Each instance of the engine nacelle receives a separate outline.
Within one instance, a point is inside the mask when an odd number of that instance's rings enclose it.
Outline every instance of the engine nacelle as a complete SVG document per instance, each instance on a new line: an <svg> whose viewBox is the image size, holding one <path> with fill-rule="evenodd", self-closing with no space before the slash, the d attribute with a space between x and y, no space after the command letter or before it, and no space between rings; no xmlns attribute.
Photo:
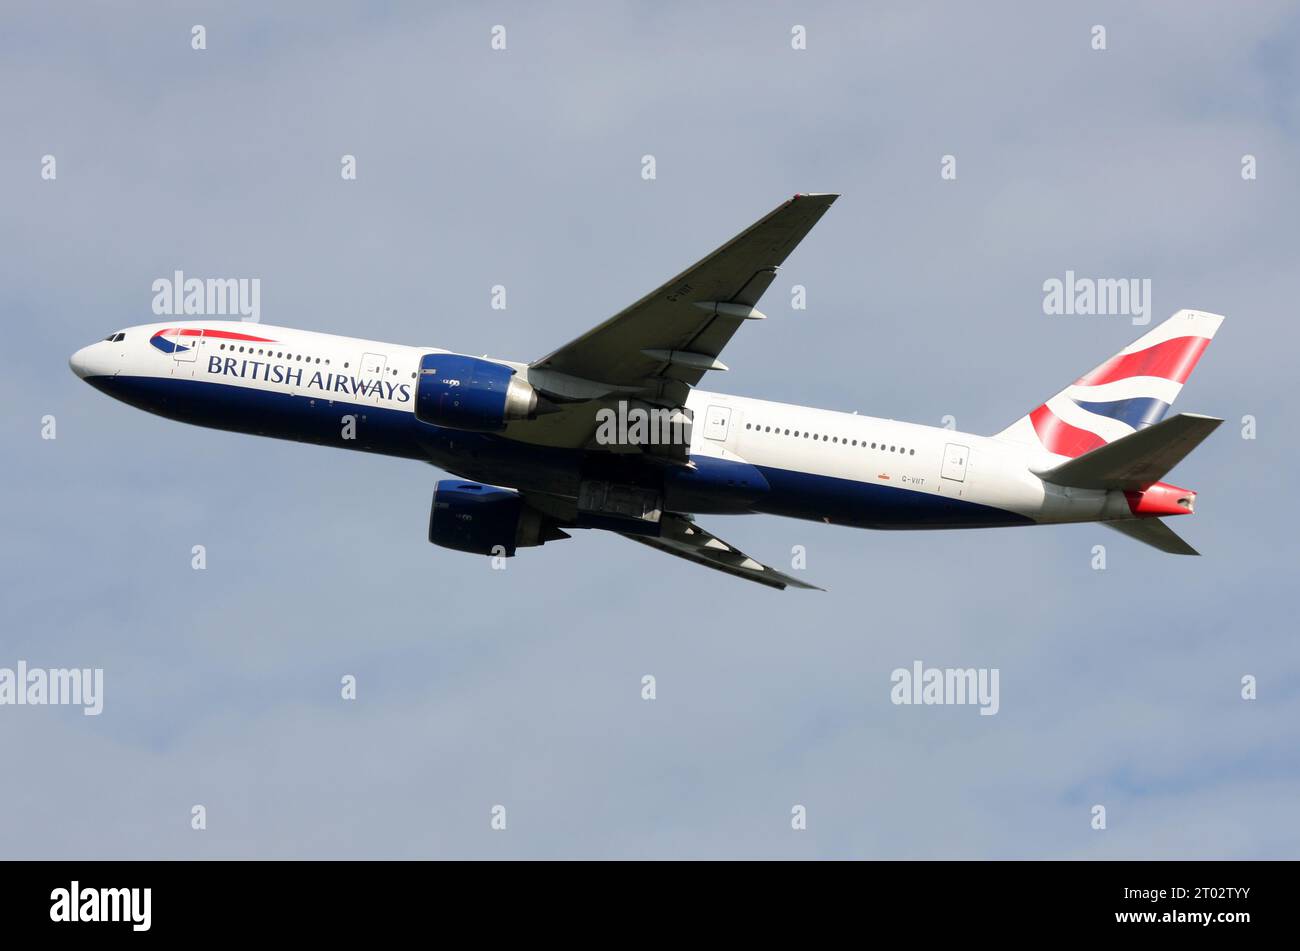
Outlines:
<svg viewBox="0 0 1300 951"><path fill-rule="evenodd" d="M538 395L531 385L517 378L512 368L495 362L456 354L427 354L421 359L415 399L415 416L419 420L436 426L468 431L491 432L504 429L509 421L531 417L537 409Z"/></svg>
<svg viewBox="0 0 1300 951"><path fill-rule="evenodd" d="M556 522L527 504L520 493L513 490L459 480L441 480L435 486L429 524L428 541L440 546L473 554L514 556L517 547L531 547L570 536L559 529Z"/></svg>

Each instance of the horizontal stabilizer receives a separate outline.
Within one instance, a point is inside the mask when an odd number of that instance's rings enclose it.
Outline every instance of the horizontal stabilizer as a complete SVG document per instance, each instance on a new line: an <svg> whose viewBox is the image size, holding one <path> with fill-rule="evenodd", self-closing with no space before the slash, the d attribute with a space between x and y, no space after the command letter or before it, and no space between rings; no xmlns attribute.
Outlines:
<svg viewBox="0 0 1300 951"><path fill-rule="evenodd" d="M1102 523L1130 537L1167 553L1185 555L1199 555L1198 551L1191 546L1159 518L1142 518L1129 520L1109 521Z"/></svg>
<svg viewBox="0 0 1300 951"><path fill-rule="evenodd" d="M1157 482L1224 421L1220 419L1196 414L1179 414L1106 444L1053 468L1033 471L1043 480L1057 485L1088 489L1142 490Z"/></svg>

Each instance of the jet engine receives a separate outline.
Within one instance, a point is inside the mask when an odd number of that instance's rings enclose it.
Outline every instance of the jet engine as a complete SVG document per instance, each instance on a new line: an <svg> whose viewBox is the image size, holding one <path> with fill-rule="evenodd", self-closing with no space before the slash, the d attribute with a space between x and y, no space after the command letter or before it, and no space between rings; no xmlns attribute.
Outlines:
<svg viewBox="0 0 1300 951"><path fill-rule="evenodd" d="M451 549L476 554L512 557L518 547L540 546L546 542L571 537L559 528L557 521L528 505L521 494L514 490L458 480L441 480L435 486L430 517L428 538L431 543Z"/></svg>
<svg viewBox="0 0 1300 951"><path fill-rule="evenodd" d="M534 415L538 406L538 393L529 383L517 378L512 368L492 361L457 354L426 354L421 360L416 390L415 415L418 420L436 426L467 431L490 432L503 430L510 420L526 419Z"/></svg>

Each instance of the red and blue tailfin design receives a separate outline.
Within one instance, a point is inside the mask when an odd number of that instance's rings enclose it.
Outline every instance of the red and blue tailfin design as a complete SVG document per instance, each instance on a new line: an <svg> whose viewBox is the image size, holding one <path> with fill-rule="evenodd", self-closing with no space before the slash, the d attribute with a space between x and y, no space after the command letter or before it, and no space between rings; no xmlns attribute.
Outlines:
<svg viewBox="0 0 1300 951"><path fill-rule="evenodd" d="M1074 458L1160 421L1173 403L1224 318L1219 315L1183 309L995 436L1039 448L1054 454Z"/></svg>

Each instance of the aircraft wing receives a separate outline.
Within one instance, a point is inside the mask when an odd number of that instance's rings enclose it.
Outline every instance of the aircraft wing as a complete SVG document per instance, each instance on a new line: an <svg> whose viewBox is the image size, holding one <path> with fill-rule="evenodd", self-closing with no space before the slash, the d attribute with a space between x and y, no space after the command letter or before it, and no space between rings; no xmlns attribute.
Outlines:
<svg viewBox="0 0 1300 951"><path fill-rule="evenodd" d="M694 386L708 369L726 369L717 357L744 320L764 317L753 307L775 278L777 269L839 196L832 194L798 194L713 252L653 292L561 348L533 363L532 367L621 387L653 388L666 378Z"/></svg>
<svg viewBox="0 0 1300 951"><path fill-rule="evenodd" d="M687 518L666 513L661 518L661 537L651 537L628 534L623 536L653 548L735 576L780 589L792 586L803 589L824 590L816 586L782 573L749 557L744 553L706 531Z"/></svg>

